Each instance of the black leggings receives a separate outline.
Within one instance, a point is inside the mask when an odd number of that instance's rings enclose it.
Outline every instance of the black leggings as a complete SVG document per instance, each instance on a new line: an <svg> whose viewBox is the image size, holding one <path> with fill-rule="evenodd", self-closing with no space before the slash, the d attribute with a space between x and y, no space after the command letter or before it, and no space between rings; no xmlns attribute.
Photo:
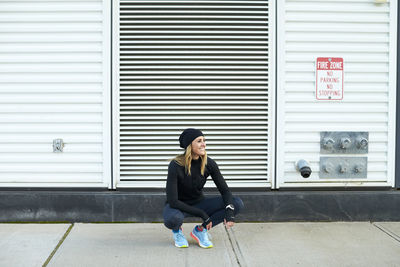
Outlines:
<svg viewBox="0 0 400 267"><path fill-rule="evenodd" d="M225 208L226 206L221 196L216 197L206 198L193 206L203 210L210 216L212 223L213 227L224 221L225 213ZM177 209L171 208L169 204L166 204L163 211L164 225L168 228L174 230L178 230L183 223L184 217L194 217L196 216L181 211ZM234 213L236 215L243 209L244 205L242 200L238 197L232 197L233 203L235 208Z"/></svg>

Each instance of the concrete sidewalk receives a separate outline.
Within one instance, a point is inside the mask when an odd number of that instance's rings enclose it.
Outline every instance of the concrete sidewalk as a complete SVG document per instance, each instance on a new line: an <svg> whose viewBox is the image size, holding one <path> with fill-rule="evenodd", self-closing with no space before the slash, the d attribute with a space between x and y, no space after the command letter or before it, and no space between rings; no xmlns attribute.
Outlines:
<svg viewBox="0 0 400 267"><path fill-rule="evenodd" d="M232 230L226 230L221 224L211 230L214 249L202 249L188 235L195 224L186 222L183 226L184 232L189 242L189 248L178 249L173 246L172 233L161 224L118 223L106 224L0 224L0 266L76 266L273 266L400 266L400 222L347 222L299 223L287 222L289 223L237 223Z"/></svg>

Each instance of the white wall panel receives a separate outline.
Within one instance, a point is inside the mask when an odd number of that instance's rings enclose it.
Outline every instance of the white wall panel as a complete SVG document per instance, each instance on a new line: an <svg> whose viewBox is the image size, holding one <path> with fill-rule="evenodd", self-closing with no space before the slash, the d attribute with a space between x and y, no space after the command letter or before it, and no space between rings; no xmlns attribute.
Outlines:
<svg viewBox="0 0 400 267"><path fill-rule="evenodd" d="M48 0L50 1L0 1L0 187L111 187L110 116L110 24L111 10L109 1L94 0L82 1ZM53 153L52 143L55 138L62 138L65 144L63 153Z"/></svg>
<svg viewBox="0 0 400 267"><path fill-rule="evenodd" d="M287 0L278 2L278 43L278 79L277 160L277 187L374 186L394 186L395 107L396 87L395 81L396 71L396 49L397 1L388 1L382 4L372 0L345 1L341 0L324 1L314 0ZM332 156L368 156L368 169L367 178L350 179L328 178L319 178L319 166L320 156L331 156L330 154L320 154L320 135L321 131L369 131L369 154L349 154ZM344 99L337 101L316 101L315 64L317 57L342 57L344 61ZM300 159L305 159L310 163L313 173L309 178L305 179L295 170L295 162Z"/></svg>

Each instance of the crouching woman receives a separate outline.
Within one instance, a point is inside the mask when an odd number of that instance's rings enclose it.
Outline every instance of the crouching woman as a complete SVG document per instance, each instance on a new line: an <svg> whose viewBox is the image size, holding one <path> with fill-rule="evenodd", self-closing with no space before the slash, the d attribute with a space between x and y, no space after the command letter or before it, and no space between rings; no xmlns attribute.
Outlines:
<svg viewBox="0 0 400 267"><path fill-rule="evenodd" d="M243 208L243 203L241 199L237 197L233 197L215 161L207 157L205 139L203 134L199 129L188 128L182 132L179 138L180 147L185 148L184 153L175 157L169 164L167 182L166 187L167 201L163 211L164 223L166 227L172 230L176 247L188 247L188 243L182 231L182 225L185 217L200 217L204 222L200 225L196 225L189 235L203 248L210 248L214 246L209 239L208 232L213 227L223 222L227 228L234 226L235 217ZM202 191L207 179L210 175L222 196L210 197L205 198Z"/></svg>

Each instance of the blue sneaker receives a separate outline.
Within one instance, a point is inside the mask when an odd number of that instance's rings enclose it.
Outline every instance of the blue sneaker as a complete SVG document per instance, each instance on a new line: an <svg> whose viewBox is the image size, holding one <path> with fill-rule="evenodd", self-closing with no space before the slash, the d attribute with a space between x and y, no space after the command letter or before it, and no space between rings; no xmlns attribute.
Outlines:
<svg viewBox="0 0 400 267"><path fill-rule="evenodd" d="M188 247L188 242L185 237L181 229L179 229L179 232L173 232L173 236L175 241L175 246L180 248L184 248Z"/></svg>
<svg viewBox="0 0 400 267"><path fill-rule="evenodd" d="M191 233L191 237L197 241L200 247L205 248L212 248L213 246L212 242L209 239L208 233L206 228L202 228L204 229L201 231L197 230L197 226L196 226Z"/></svg>

